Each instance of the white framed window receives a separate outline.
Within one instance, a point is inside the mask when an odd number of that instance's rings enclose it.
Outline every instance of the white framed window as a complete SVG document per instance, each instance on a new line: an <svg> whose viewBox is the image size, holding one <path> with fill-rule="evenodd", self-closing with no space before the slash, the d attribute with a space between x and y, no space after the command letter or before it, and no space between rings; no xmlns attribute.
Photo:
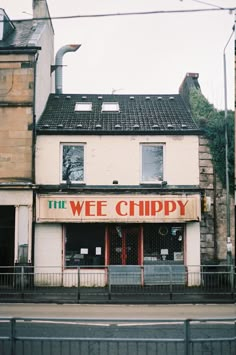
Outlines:
<svg viewBox="0 0 236 355"><path fill-rule="evenodd" d="M164 144L141 144L141 182L144 183L157 183L163 181L163 177L164 171L163 173L164 157Z"/></svg>
<svg viewBox="0 0 236 355"><path fill-rule="evenodd" d="M76 111L87 112L92 111L92 103L90 102L77 102L75 105L74 111Z"/></svg>
<svg viewBox="0 0 236 355"><path fill-rule="evenodd" d="M117 102L103 102L102 105L102 112L119 112L119 103Z"/></svg>
<svg viewBox="0 0 236 355"><path fill-rule="evenodd" d="M84 182L84 152L85 144L69 143L64 143L62 144L61 145L61 181L65 183L80 183Z"/></svg>

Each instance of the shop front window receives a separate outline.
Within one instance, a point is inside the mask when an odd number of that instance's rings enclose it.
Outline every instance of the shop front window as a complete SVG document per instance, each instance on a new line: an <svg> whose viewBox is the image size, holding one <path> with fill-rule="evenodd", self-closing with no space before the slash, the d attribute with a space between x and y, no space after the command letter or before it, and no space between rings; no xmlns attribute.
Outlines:
<svg viewBox="0 0 236 355"><path fill-rule="evenodd" d="M73 267L87 265L104 265L105 243L105 229L104 225L100 224L95 224L80 223L76 224L72 224L66 225L65 230L65 266L69 267Z"/></svg>
<svg viewBox="0 0 236 355"><path fill-rule="evenodd" d="M61 148L62 154L62 168L61 179L63 182L76 183L80 183L84 181L84 145L82 144L63 144Z"/></svg>
<svg viewBox="0 0 236 355"><path fill-rule="evenodd" d="M141 181L144 183L153 183L158 182L163 180L163 145L161 144L142 144L141 146L142 162Z"/></svg>
<svg viewBox="0 0 236 355"><path fill-rule="evenodd" d="M184 229L183 225L177 224L149 224L144 226L144 264L174 263L184 264Z"/></svg>

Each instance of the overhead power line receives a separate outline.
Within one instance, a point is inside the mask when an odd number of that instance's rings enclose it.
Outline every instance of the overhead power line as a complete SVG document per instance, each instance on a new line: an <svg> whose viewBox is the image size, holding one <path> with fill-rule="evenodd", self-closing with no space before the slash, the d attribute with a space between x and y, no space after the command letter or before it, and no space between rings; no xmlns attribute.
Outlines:
<svg viewBox="0 0 236 355"><path fill-rule="evenodd" d="M35 21L44 20L60 20L67 19L88 18L113 17L126 16L150 15L165 14L191 13L207 12L214 11L227 11L231 12L236 10L236 7L230 8L220 8L212 7L214 8L202 9L203 8L197 9L193 9L171 10L158 10L146 11L142 11L115 13L92 14L76 15L63 16L43 17L31 18L30 20L29 18L25 19L20 19L12 20L15 22L28 21L37 20Z"/></svg>

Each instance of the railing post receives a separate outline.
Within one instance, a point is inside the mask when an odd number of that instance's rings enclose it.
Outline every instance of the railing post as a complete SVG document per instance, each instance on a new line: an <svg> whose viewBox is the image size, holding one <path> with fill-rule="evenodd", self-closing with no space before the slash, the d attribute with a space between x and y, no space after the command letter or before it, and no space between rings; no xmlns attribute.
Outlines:
<svg viewBox="0 0 236 355"><path fill-rule="evenodd" d="M170 295L168 296L170 296L170 300L172 300L173 296L173 281L172 268L173 267L169 266L169 279L170 283L169 288Z"/></svg>
<svg viewBox="0 0 236 355"><path fill-rule="evenodd" d="M24 297L24 266L21 266L21 272L20 279L20 283L21 295L23 299Z"/></svg>
<svg viewBox="0 0 236 355"><path fill-rule="evenodd" d="M111 300L111 277L110 272L110 268L108 265L107 269L108 277L107 276L108 282L108 300Z"/></svg>
<svg viewBox="0 0 236 355"><path fill-rule="evenodd" d="M189 349L191 348L189 348L190 342L190 321L189 319L185 319L184 322L184 355L189 355L190 353Z"/></svg>
<svg viewBox="0 0 236 355"><path fill-rule="evenodd" d="M231 265L230 273L230 277L231 293L233 299L234 297L234 289L235 285L234 284L235 280L234 273L234 265Z"/></svg>
<svg viewBox="0 0 236 355"><path fill-rule="evenodd" d="M234 321L234 335L236 339L236 318Z"/></svg>
<svg viewBox="0 0 236 355"><path fill-rule="evenodd" d="M144 265L139 266L141 267L141 286L144 287Z"/></svg>
<svg viewBox="0 0 236 355"><path fill-rule="evenodd" d="M78 266L77 272L78 270L77 277L77 284L78 282L77 291L77 303L81 302L80 301L80 290L81 292L80 287L80 267Z"/></svg>
<svg viewBox="0 0 236 355"><path fill-rule="evenodd" d="M11 330L11 336L10 334L11 342L10 346L11 348L11 355L16 355L16 338L15 340L16 332L16 322L15 318L13 318L10 320Z"/></svg>

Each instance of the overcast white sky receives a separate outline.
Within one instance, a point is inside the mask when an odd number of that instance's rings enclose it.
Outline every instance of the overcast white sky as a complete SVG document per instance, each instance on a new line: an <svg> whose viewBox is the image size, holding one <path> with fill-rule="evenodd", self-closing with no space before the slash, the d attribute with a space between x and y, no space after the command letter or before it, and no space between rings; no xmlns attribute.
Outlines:
<svg viewBox="0 0 236 355"><path fill-rule="evenodd" d="M100 94L111 93L113 89L119 94L166 94L177 94L179 87L187 72L199 73L199 81L203 93L214 106L219 109L224 109L224 89L223 50L231 34L235 19L235 14L231 14L227 11L213 11L177 14L162 14L75 19L53 20L55 35L55 53L62 45L76 43L82 44L81 48L75 53L67 53L63 60L63 93L91 93ZM68 16L73 15L165 10L206 9L218 6L227 7L236 7L235 0L201 0L216 6L206 5L195 0L66 0L47 0L51 16ZM0 0L0 7L4 8L10 19L29 18L32 11L32 0ZM234 109L234 34L226 49L227 70L228 108Z"/></svg>

